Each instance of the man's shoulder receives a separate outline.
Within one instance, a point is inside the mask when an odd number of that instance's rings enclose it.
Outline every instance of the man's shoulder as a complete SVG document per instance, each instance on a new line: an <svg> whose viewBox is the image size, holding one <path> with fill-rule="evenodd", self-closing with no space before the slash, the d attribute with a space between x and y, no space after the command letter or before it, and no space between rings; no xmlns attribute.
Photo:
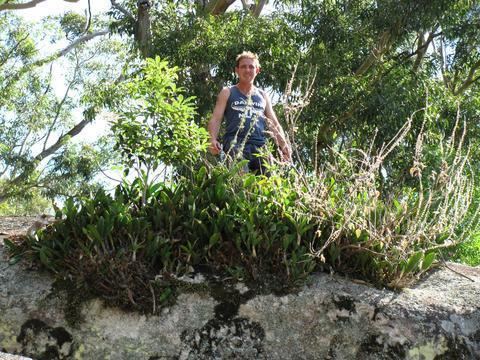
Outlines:
<svg viewBox="0 0 480 360"><path fill-rule="evenodd" d="M230 88L228 87L223 87L221 91L219 92L218 97L221 98L228 99L228 98L230 95Z"/></svg>
<svg viewBox="0 0 480 360"><path fill-rule="evenodd" d="M265 101L268 101L269 98L267 92L264 90L260 88L256 87L257 90L259 94L263 97Z"/></svg>
<svg viewBox="0 0 480 360"><path fill-rule="evenodd" d="M220 92L220 94L226 95L225 94L229 95L231 92L231 87L226 86L222 88Z"/></svg>

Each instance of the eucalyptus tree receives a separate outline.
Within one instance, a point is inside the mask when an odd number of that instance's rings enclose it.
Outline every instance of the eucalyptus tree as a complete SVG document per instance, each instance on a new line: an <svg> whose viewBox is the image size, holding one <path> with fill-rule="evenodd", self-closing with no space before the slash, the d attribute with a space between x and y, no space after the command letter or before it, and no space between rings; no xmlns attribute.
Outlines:
<svg viewBox="0 0 480 360"><path fill-rule="evenodd" d="M297 1L281 0L274 2L243 0L182 0L174 2L163 2L151 0L111 0L109 31L131 36L131 41L125 40L144 57L160 56L179 68L179 85L185 88L187 95L196 96L197 122L204 122L214 105L215 97L221 87L234 81L232 58L246 48L260 54L263 70L258 79L260 85L275 93L277 99L287 90L297 108L303 111L297 115L295 124L287 124L299 145L299 157L314 166L333 154L329 149L349 146L368 148L373 141L373 152L391 139L409 117L413 116L413 130L403 145L404 152L388 161L390 178L402 178L411 165L405 154L413 150L422 131L428 135L424 144L430 146L434 158L436 144L454 128L457 117L468 119L470 130L466 140L475 143L478 136L475 123L478 118L479 51L479 5L476 0L402 1L347 0ZM302 97L302 90L310 80L308 101ZM287 121L289 116L278 109L278 113ZM290 81L295 70L295 80Z"/></svg>
<svg viewBox="0 0 480 360"><path fill-rule="evenodd" d="M312 63L316 63L318 72L310 105L303 113L299 123L299 136L311 149L316 148L317 152L312 151L309 158L313 159L313 153L329 155L328 148L352 146L367 149L372 145L373 152L388 142L409 118L413 117L412 130L397 155L387 160L389 180L409 179L408 172L412 165L412 157L419 137L422 132L424 148L430 153L431 161L441 152L440 143L453 129L458 118L466 121L469 131L465 140L477 148L478 130L476 123L479 117L478 101L479 71L478 54L480 43L478 20L480 15L478 3L474 1L342 1L304 2L301 8L289 15L290 23L295 24L305 43L309 41L311 45L308 55Z"/></svg>
<svg viewBox="0 0 480 360"><path fill-rule="evenodd" d="M6 11L0 15L0 24L4 30L0 36L0 83L2 94L0 101L0 203L12 197L25 197L40 190L49 197L86 193L92 180L111 157L106 140L95 145L71 140L80 134L88 124L93 122L104 105L99 99L99 95L109 82L113 82L121 73L120 60L124 53L122 42L106 39L100 42L88 42L88 35L98 34L95 28L85 29L86 19L69 13L60 19L46 19L40 24L26 24L12 12ZM59 47L66 36L68 45L59 50L51 50Z"/></svg>
<svg viewBox="0 0 480 360"><path fill-rule="evenodd" d="M298 118L296 139L302 143L303 155L309 164L319 155L328 156L330 147L359 146L368 147L374 138L374 148L378 148L390 139L414 113L413 131L404 149L412 149L421 130L430 132L430 138L436 141L453 129L458 106L461 115L473 123L478 119L478 89L480 69L479 54L479 6L476 0L403 1L385 0L368 0L276 1L265 6L266 1L228 0L159 2L151 0L145 16L148 20L149 55L158 55L181 68L180 84L186 88L188 94L197 96L198 121L204 121L213 107L219 88L234 81L232 58L245 48L260 54L263 70L258 78L259 84L278 94L283 93L295 68L297 77L289 89L296 95L313 71L316 75L309 103ZM118 6L112 8L113 28L122 33L134 35L138 28L135 15L140 2L129 0L115 2ZM408 164L400 161L393 165L402 172Z"/></svg>

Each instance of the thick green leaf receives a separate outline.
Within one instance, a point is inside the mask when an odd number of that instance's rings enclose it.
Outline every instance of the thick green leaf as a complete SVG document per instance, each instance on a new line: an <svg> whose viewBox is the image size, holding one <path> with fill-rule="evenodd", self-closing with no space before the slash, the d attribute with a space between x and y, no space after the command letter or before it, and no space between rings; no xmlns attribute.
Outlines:
<svg viewBox="0 0 480 360"><path fill-rule="evenodd" d="M408 260L405 267L405 273L409 273L415 270L418 266L420 262L423 257L423 252L421 251L414 253Z"/></svg>

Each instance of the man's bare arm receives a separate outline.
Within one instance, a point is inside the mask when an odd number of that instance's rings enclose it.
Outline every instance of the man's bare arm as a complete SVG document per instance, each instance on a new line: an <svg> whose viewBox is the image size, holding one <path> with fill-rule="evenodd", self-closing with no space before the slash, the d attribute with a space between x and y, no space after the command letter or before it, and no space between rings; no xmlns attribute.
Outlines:
<svg viewBox="0 0 480 360"><path fill-rule="evenodd" d="M220 92L217 97L216 104L211 118L208 124L208 130L210 137L210 145L209 150L213 155L217 155L221 150L221 145L218 140L218 136L221 124L223 119L227 101L230 95L230 91L228 87L224 87Z"/></svg>
<svg viewBox="0 0 480 360"><path fill-rule="evenodd" d="M283 161L291 162L292 150L290 145L287 140L284 132L277 118L272 106L269 96L264 92L264 96L266 101L266 106L265 111L266 119L274 140L278 147L281 153Z"/></svg>

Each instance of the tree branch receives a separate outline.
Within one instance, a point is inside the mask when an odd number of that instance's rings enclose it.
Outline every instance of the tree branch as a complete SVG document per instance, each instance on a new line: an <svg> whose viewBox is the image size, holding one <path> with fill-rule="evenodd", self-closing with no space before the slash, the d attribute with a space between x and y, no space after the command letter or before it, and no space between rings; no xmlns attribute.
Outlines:
<svg viewBox="0 0 480 360"><path fill-rule="evenodd" d="M445 88L449 89L450 87L450 78L448 73L447 72L447 68L445 56L443 37L441 38L440 39L440 43L437 50L434 40L433 44L433 50L440 62L441 68L442 80L445 87Z"/></svg>
<svg viewBox="0 0 480 360"><path fill-rule="evenodd" d="M133 21L135 21L135 17L125 8L119 4L114 0L110 0L112 7L118 10L122 13L128 18Z"/></svg>
<svg viewBox="0 0 480 360"><path fill-rule="evenodd" d="M91 20L92 16L90 0L88 0L88 5L86 10L85 10L87 18L87 21L84 29L82 33L82 34L86 34L90 28L91 24Z"/></svg>
<svg viewBox="0 0 480 360"><path fill-rule="evenodd" d="M18 48L22 42L26 40L29 36L29 34L27 34L22 38L21 38L9 52L5 57L5 58L0 60L0 67L1 67L9 60L12 55Z"/></svg>
<svg viewBox="0 0 480 360"><path fill-rule="evenodd" d="M86 118L73 127L70 131L63 135L58 138L57 142L46 149L34 157L32 163L37 164L41 161L47 157L51 155L64 145L67 140L79 134L83 129L90 121L88 118ZM7 186L0 190L0 203L4 202L12 193L14 186L19 184L30 176L32 172L23 172L12 179L7 182L8 186ZM35 164L33 168L36 168Z"/></svg>
<svg viewBox="0 0 480 360"><path fill-rule="evenodd" d="M137 41L139 50L144 58L151 56L151 29L150 12L151 4L149 0L137 0L137 20L135 26L135 40Z"/></svg>
<svg viewBox="0 0 480 360"><path fill-rule="evenodd" d="M393 37L391 32L389 30L385 30L381 34L377 43L375 47L367 58L360 66L355 73L355 76L362 76L389 50L391 45L393 41Z"/></svg>
<svg viewBox="0 0 480 360"><path fill-rule="evenodd" d="M249 11L250 8L246 1L247 0L241 0L242 4L243 10L248 11Z"/></svg>
<svg viewBox="0 0 480 360"><path fill-rule="evenodd" d="M70 52L73 49L80 44L88 41L96 37L105 35L109 33L111 31L107 30L102 30L96 32L85 35L79 38L78 38L62 50L61 50L47 58L53 57L55 57L49 61L51 61L63 56ZM42 61L46 61L44 60L40 60L40 62Z"/></svg>
<svg viewBox="0 0 480 360"><path fill-rule="evenodd" d="M77 71L77 67L76 66L74 75L72 81L70 81L68 85L64 95L62 99L57 105L55 116L51 124L50 125L45 138L42 150L43 151L47 148L47 144L51 134L53 130L54 129L60 115L61 110L67 99L69 92L75 81L75 79Z"/></svg>
<svg viewBox="0 0 480 360"><path fill-rule="evenodd" d="M255 4L253 11L253 16L258 17L259 17L267 1L268 0L258 0L258 2L259 3Z"/></svg>
<svg viewBox="0 0 480 360"><path fill-rule="evenodd" d="M83 129L90 121L89 119L84 119L74 126L71 130L59 137L57 141L52 145L35 156L34 161L40 161L56 152L68 139L73 137L79 134Z"/></svg>
<svg viewBox="0 0 480 360"><path fill-rule="evenodd" d="M32 8L34 7L45 0L32 0L31 2L25 3L17 4L19 3L7 3L0 5L0 11L7 10L19 10L23 9Z"/></svg>
<svg viewBox="0 0 480 360"><path fill-rule="evenodd" d="M415 52L417 55L413 67L413 72L417 72L420 67L421 63L424 58L428 48L435 36L438 36L438 34L435 34L435 30L439 27L436 25L429 34L429 35L426 41L425 42L423 38L425 34L423 32L419 34L419 38L417 50Z"/></svg>
<svg viewBox="0 0 480 360"><path fill-rule="evenodd" d="M210 0L207 5L206 7L206 11L207 13L211 13L213 15L219 15L225 13L229 6L230 6L237 0Z"/></svg>
<svg viewBox="0 0 480 360"><path fill-rule="evenodd" d="M419 46L416 50L409 53L406 51L404 51L395 56L395 59L405 60L417 55L422 51L424 50L426 51L429 44L430 43L424 42L423 45ZM435 43L433 40L437 37L443 35L443 34L444 33L440 32L438 33L432 34L432 38L431 43L434 49L434 54L438 56L438 51L436 50Z"/></svg>
<svg viewBox="0 0 480 360"><path fill-rule="evenodd" d="M1 5L0 6L0 11L9 10L20 10L25 9L32 8L39 4L40 3L46 1L44 0L32 0L32 1L25 3L5 3ZM80 0L63 0L66 2L77 2Z"/></svg>
<svg viewBox="0 0 480 360"><path fill-rule="evenodd" d="M24 74L36 67L38 67L55 60L67 54L80 44L88 41L96 37L108 34L110 30L104 30L89 34L88 34L77 39L65 48L45 58L38 60L26 65L22 68L18 70L16 74L10 77L8 83L2 89L6 89L21 78Z"/></svg>
<svg viewBox="0 0 480 360"><path fill-rule="evenodd" d="M480 67L480 61L477 61L470 69L469 73L466 80L465 80L459 88L453 91L454 96L455 95L459 95L466 91L472 84L479 80L480 76L478 76L474 78L476 72Z"/></svg>

